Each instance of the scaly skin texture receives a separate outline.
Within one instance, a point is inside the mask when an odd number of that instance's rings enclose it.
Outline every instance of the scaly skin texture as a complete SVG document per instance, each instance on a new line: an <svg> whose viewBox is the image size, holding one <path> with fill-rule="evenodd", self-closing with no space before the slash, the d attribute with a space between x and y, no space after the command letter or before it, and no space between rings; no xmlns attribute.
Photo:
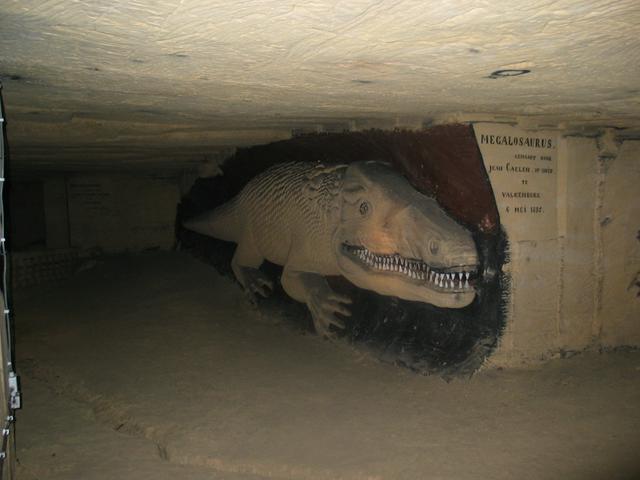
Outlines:
<svg viewBox="0 0 640 480"><path fill-rule="evenodd" d="M350 299L331 290L324 277L328 275L343 275L359 287L410 300L432 303L438 306L456 308L468 305L476 295L471 282L477 264L477 253L470 233L446 215L434 200L415 191L404 178L383 163L365 162L327 167L316 164L299 162L276 165L252 179L234 199L212 211L185 223L186 227L196 232L238 243L232 262L233 273L252 299L256 294L267 296L273 283L258 269L265 259L283 266L282 285L287 294L309 306L317 333L329 336L331 326L345 328L336 314L348 316Z"/></svg>

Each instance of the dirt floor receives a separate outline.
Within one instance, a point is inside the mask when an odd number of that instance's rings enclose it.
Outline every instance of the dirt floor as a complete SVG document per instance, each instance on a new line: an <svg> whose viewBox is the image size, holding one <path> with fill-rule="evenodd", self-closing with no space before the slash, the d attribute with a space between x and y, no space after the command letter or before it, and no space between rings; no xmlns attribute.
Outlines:
<svg viewBox="0 0 640 480"><path fill-rule="evenodd" d="M261 315L253 311L238 287L203 264L181 253L159 253L108 259L62 283L17 291L14 300L17 341L17 366L22 379L24 407L17 418L18 479L263 479L564 479L638 479L640 470L640 352L585 354L528 371L484 370L471 379L446 382L437 376L424 377L379 361L343 342L330 342L296 331L273 315Z"/></svg>

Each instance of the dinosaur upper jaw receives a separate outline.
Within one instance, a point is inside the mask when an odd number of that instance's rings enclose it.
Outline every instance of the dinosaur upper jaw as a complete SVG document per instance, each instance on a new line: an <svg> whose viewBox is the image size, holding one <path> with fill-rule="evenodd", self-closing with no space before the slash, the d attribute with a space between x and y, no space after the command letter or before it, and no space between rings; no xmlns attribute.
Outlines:
<svg viewBox="0 0 640 480"><path fill-rule="evenodd" d="M420 301L447 308L461 308L470 304L475 297L475 287L477 276L477 264L462 263L447 267L428 264L420 259L405 257L398 253L390 254L377 253L361 245L354 245L345 242L341 244L338 261L346 277L359 286L373 290L379 293L396 296L407 300Z"/></svg>

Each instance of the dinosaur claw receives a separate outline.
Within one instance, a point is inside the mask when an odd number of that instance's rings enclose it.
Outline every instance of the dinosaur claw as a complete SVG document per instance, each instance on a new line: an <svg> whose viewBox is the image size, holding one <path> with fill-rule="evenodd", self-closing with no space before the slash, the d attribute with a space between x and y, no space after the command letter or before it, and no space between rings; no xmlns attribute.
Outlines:
<svg viewBox="0 0 640 480"><path fill-rule="evenodd" d="M340 303L338 302L332 302L331 304L330 302L330 307L333 312L338 313L345 316L351 316L351 314L350 310Z"/></svg>
<svg viewBox="0 0 640 480"><path fill-rule="evenodd" d="M259 295L265 298L269 296L272 292L272 289L262 284L252 284L250 288L251 288L252 293L258 294Z"/></svg>
<svg viewBox="0 0 640 480"><path fill-rule="evenodd" d="M254 293L248 289L245 289L244 292L247 299L253 308L257 308L258 304L258 301Z"/></svg>
<svg viewBox="0 0 640 480"><path fill-rule="evenodd" d="M332 323L329 325L318 325L314 320L314 325L316 332L319 336L324 338L327 340L333 340L337 337L336 332L331 330L330 326L332 325L337 328L343 329L345 326L340 327Z"/></svg>
<svg viewBox="0 0 640 480"><path fill-rule="evenodd" d="M346 328L345 323L335 317L334 317L330 320L330 324L342 330Z"/></svg>
<svg viewBox="0 0 640 480"><path fill-rule="evenodd" d="M342 301L345 297L335 294L328 294L326 295L318 295L311 299L308 303L309 308L312 314L315 329L319 335L330 338L335 336L331 329L332 326L343 331L346 327L343 321L338 318L335 314L347 316L351 315L350 311L344 306Z"/></svg>
<svg viewBox="0 0 640 480"><path fill-rule="evenodd" d="M273 292L273 283L261 270L245 267L241 269L241 273L238 277L238 279L244 288L249 300L252 304L257 305L257 299L256 295L266 298Z"/></svg>
<svg viewBox="0 0 640 480"><path fill-rule="evenodd" d="M272 291L274 287L273 286L273 282L265 276L257 276L255 279L256 283L268 290Z"/></svg>
<svg viewBox="0 0 640 480"><path fill-rule="evenodd" d="M347 304L351 304L354 302L347 296L338 294L334 292L328 295L328 299L337 302Z"/></svg>

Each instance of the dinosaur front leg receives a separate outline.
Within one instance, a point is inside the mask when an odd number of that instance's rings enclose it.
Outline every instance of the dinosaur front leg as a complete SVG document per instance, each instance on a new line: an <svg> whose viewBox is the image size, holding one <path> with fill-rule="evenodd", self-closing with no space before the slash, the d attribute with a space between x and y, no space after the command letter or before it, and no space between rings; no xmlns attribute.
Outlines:
<svg viewBox="0 0 640 480"><path fill-rule="evenodd" d="M241 242L236 249L231 264L232 269L236 278L244 289L250 300L253 304L257 304L256 294L266 297L273 291L273 283L266 274L259 270L260 265L263 263L264 259L259 253L256 248L249 243Z"/></svg>
<svg viewBox="0 0 640 480"><path fill-rule="evenodd" d="M341 329L345 328L344 323L334 314L338 313L345 316L350 316L351 314L346 305L353 303L350 299L333 291L329 286L326 280L322 275L306 272L297 271L285 266L282 277L282 285L287 294L296 300L305 303L308 307L312 315L314 326L318 334L327 337L333 336L330 330L331 325Z"/></svg>

